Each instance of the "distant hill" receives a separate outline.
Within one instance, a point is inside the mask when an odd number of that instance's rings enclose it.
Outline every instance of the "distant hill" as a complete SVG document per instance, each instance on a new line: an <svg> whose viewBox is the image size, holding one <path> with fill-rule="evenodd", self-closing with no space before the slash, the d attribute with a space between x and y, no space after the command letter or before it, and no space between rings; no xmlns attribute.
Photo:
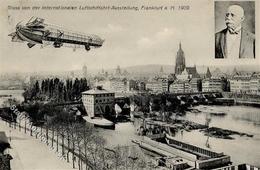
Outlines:
<svg viewBox="0 0 260 170"><path fill-rule="evenodd" d="M245 72L260 72L260 67L257 65L249 65L251 66L245 65L231 65L227 66L209 66L210 71L213 73L215 72L216 73L221 73L219 72L229 74L233 72L233 71L235 67L238 72L242 71ZM197 66L197 71L200 73L205 73L207 69L208 66Z"/></svg>
<svg viewBox="0 0 260 170"><path fill-rule="evenodd" d="M140 65L125 67L121 67L121 72L125 71L125 70L131 74L146 76L147 75L156 75L160 73L161 67L162 67L164 73L167 74L174 73L174 70L175 66L173 65L167 65L153 64L151 65ZM202 75L206 73L208 67L213 75L216 74L222 74L220 73L231 74L233 71L235 67L238 72L242 71L245 72L260 72L260 68L259 65L249 65L251 66L245 65L239 65L219 66L215 66L197 65L196 68L197 68L197 72ZM57 75L68 76L73 73L75 76L82 75L82 71L83 70L80 69L76 70L65 71L53 72L45 71L33 73L27 73L19 74L28 76L31 75ZM95 75L101 72L101 69L89 69L87 74ZM109 69L104 69L105 72L111 73L115 73L116 67L115 65L115 68ZM18 74L16 73L6 73L6 75L5 76L9 78L14 77ZM190 67L190 65L187 66Z"/></svg>
<svg viewBox="0 0 260 170"><path fill-rule="evenodd" d="M160 64L156 65L155 64L153 65L144 65L132 66L123 68L121 68L126 70L130 73L152 73L156 74L160 72L162 66L162 68L164 73L169 73L169 74L174 72L174 66L172 65L158 65Z"/></svg>

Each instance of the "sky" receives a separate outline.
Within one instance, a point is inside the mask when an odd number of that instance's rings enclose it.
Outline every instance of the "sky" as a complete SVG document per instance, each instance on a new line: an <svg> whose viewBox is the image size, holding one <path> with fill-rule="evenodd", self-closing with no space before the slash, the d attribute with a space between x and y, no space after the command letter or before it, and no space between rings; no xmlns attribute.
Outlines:
<svg viewBox="0 0 260 170"><path fill-rule="evenodd" d="M215 33L214 20L214 2L206 0L163 0L159 1L143 0L135 0L131 1L121 0L95 0L69 1L65 0L55 1L15 1L9 2L6 0L1 1L0 26L0 72L8 72L63 71L81 69L85 63L89 69L103 69L115 68L118 64L122 67L151 64L174 65L176 55L180 41L185 54L186 62L188 66L199 65L224 65L235 64L260 65L259 44L257 41L257 57L255 60L249 59L242 59L234 61L214 59L214 37ZM49 47L41 48L37 45L30 49L27 47L26 43L11 42L11 37L7 36L9 33L13 32L17 23L21 21L26 22L33 16L44 18L46 23L50 23L77 32L81 32L87 34L95 34L106 40L101 48L92 49L88 52L84 49L77 49L74 53L71 48L58 48ZM159 6L168 7L168 10L141 10L137 11L129 10L43 10L8 10L8 6L47 6L52 6L110 6L136 6L140 8L143 6ZM179 5L189 6L189 10L178 10ZM259 23L256 26L256 33L258 36ZM170 10L171 5L175 7L175 10ZM256 8L259 8L259 3L256 2Z"/></svg>

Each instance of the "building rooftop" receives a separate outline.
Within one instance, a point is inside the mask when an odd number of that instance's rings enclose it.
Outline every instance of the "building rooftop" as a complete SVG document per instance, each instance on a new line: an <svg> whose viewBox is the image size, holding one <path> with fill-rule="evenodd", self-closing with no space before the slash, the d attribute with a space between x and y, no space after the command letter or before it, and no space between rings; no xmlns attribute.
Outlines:
<svg viewBox="0 0 260 170"><path fill-rule="evenodd" d="M238 80L250 80L251 79L251 75L242 74L240 75L236 75L231 79Z"/></svg>
<svg viewBox="0 0 260 170"><path fill-rule="evenodd" d="M260 79L260 73L253 73L251 77L251 79Z"/></svg>
<svg viewBox="0 0 260 170"><path fill-rule="evenodd" d="M192 67L186 67L186 69L189 75L190 73L192 76L192 78L200 78L200 76L197 71L196 66Z"/></svg>
<svg viewBox="0 0 260 170"><path fill-rule="evenodd" d="M177 83L187 83L191 81L189 79L185 80L177 79L178 80L174 81L175 85Z"/></svg>
<svg viewBox="0 0 260 170"><path fill-rule="evenodd" d="M114 92L110 92L104 89L100 88L96 88L86 91L82 92L82 94L110 94Z"/></svg>

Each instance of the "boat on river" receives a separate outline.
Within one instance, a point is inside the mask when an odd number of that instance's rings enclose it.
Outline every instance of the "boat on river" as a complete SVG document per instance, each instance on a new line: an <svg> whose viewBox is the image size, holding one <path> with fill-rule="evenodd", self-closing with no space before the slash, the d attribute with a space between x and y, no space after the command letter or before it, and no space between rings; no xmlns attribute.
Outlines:
<svg viewBox="0 0 260 170"><path fill-rule="evenodd" d="M115 127L115 126L114 122L111 121L105 118L101 117L94 117L84 116L83 119L87 121L89 123L94 124L94 126L99 127L105 128L108 129L114 129Z"/></svg>

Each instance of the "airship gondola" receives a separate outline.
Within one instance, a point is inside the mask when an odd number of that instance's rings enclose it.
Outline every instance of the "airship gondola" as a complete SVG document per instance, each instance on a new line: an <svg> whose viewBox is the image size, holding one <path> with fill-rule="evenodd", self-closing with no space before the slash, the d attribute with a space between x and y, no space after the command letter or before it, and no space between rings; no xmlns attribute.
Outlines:
<svg viewBox="0 0 260 170"><path fill-rule="evenodd" d="M71 31L67 31L64 29L44 22L44 19L40 18L32 18L24 25L22 25L21 22L16 25L16 31L8 35L12 37L12 42L27 42L28 47L31 48L37 44L46 45L51 45L56 48L59 48L63 46L70 47L77 48L84 47L88 52L92 47L96 48L101 47L103 44L104 40L99 37L99 36L91 34L84 34Z"/></svg>

